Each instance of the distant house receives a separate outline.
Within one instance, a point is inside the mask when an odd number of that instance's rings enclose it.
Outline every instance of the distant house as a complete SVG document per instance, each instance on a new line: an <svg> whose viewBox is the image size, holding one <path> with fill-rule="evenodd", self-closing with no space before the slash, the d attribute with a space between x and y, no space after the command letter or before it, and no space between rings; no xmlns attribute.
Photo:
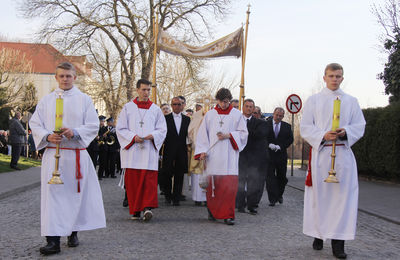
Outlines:
<svg viewBox="0 0 400 260"><path fill-rule="evenodd" d="M24 57L32 62L32 75L30 75L33 83L37 91L37 96L38 100L53 91L58 86L55 77L55 69L57 65L63 62L70 62L76 67L78 79L76 82L76 86L83 90L85 84L92 82L92 65L86 58L86 56L66 56L61 53L50 44L25 43L15 42L0 42L0 49L6 48L7 49L19 50L21 54L26 56ZM102 112L104 111L104 106L101 101L94 100L95 105L98 110ZM84 84L78 84L83 82Z"/></svg>

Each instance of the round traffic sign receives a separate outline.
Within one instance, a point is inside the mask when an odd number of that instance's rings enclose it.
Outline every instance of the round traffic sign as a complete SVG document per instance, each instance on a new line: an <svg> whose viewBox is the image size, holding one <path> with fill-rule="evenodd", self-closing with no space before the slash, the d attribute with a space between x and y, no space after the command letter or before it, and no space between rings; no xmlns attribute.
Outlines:
<svg viewBox="0 0 400 260"><path fill-rule="evenodd" d="M292 94L287 98L286 103L286 107L289 112L293 114L295 114L299 112L301 110L302 106L302 102L299 96L295 94Z"/></svg>

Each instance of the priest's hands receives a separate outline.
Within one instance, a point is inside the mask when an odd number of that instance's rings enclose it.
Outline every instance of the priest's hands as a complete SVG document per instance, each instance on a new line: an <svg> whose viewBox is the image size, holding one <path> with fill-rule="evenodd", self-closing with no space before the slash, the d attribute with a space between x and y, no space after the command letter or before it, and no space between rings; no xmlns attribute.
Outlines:
<svg viewBox="0 0 400 260"><path fill-rule="evenodd" d="M73 138L74 136L73 130L69 128L61 128L60 130L62 131L61 136L64 136L69 139Z"/></svg>
<svg viewBox="0 0 400 260"><path fill-rule="evenodd" d="M206 153L201 153L199 159L201 160L205 160L207 156Z"/></svg>
<svg viewBox="0 0 400 260"><path fill-rule="evenodd" d="M150 134L148 135L147 136L142 139L144 140L152 140L155 138Z"/></svg>
<svg viewBox="0 0 400 260"><path fill-rule="evenodd" d="M62 140L62 136L59 134L54 133L49 135L48 135L46 139L46 141L51 142L49 143L60 144Z"/></svg>
<svg viewBox="0 0 400 260"><path fill-rule="evenodd" d="M135 138L135 143L143 143L144 141L144 139L136 135Z"/></svg>
<svg viewBox="0 0 400 260"><path fill-rule="evenodd" d="M334 141L338 138L336 137L344 137L346 133L345 129L343 128L339 128L335 130L337 131L330 131L326 132L323 138L324 140L329 141Z"/></svg>
<svg viewBox="0 0 400 260"><path fill-rule="evenodd" d="M225 134L221 132L219 132L218 131L217 136L219 140L229 139L230 138L230 134L229 133Z"/></svg>

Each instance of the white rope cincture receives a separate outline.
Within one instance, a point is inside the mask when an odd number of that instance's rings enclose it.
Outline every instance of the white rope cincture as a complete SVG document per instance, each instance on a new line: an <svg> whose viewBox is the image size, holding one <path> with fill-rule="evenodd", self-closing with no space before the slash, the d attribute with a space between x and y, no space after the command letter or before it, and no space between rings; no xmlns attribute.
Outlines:
<svg viewBox="0 0 400 260"><path fill-rule="evenodd" d="M212 187L212 197L215 197L214 191L215 189L214 178L213 174L211 177Z"/></svg>
<svg viewBox="0 0 400 260"><path fill-rule="evenodd" d="M118 186L122 188L120 189L124 189L125 187L124 188L125 184L124 179L126 168L123 168L122 171L120 179Z"/></svg>

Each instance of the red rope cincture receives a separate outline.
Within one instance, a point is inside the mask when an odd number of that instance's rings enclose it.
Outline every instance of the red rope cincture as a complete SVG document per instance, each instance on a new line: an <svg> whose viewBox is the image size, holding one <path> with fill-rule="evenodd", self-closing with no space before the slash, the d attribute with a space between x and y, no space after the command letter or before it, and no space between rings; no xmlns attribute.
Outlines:
<svg viewBox="0 0 400 260"><path fill-rule="evenodd" d="M60 147L61 150L74 150L76 154L76 178L78 182L77 183L77 192L80 193L80 179L84 178L83 177L80 168L80 151L82 150L86 150L86 148L74 148ZM56 149L56 147L48 147L46 148L52 149Z"/></svg>
<svg viewBox="0 0 400 260"><path fill-rule="evenodd" d="M310 187L312 186L312 182L311 167L312 151L312 147L310 147L309 154L309 159L308 168L305 184L306 186L310 186Z"/></svg>

